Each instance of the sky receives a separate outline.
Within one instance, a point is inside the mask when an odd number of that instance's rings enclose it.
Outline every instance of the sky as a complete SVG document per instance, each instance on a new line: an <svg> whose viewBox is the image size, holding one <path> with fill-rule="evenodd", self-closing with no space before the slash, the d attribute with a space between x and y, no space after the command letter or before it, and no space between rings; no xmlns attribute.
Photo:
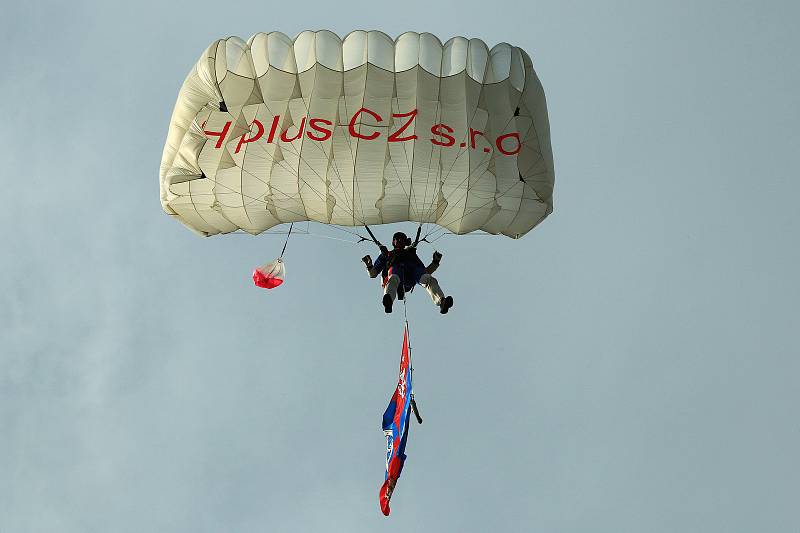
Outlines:
<svg viewBox="0 0 800 533"><path fill-rule="evenodd" d="M2 125L0 129L2 252L0 256L0 532L298 532L321 531L712 533L800 531L797 497L800 492L800 343L797 155L800 151L798 3L778 1L458 2L212 2L9 2L0 21ZM203 50L216 38L277 30L290 34L322 28L344 35L354 29L379 29L394 37L407 30L428 31L445 40L457 34L520 46L530 54L547 93L556 173L554 214L521 240L483 236L445 237L434 244L445 255L437 276L456 306L443 317L421 291L408 300L417 398L425 423L411 427L405 468L386 519L377 507L386 447L380 420L396 382L403 327L402 313L383 314L378 283L368 278L359 259L375 247L304 235L293 236L286 251L287 282L270 293L252 287L251 268L279 256L284 235L198 237L164 214L159 203L158 168L173 106L182 81ZM384 240L396 229L415 230L409 225L376 229Z"/></svg>

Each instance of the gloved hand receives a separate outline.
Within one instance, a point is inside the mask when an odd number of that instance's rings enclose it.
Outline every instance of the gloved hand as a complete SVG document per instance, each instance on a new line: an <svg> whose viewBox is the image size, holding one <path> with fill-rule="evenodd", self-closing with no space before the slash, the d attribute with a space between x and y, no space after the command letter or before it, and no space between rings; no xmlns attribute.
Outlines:
<svg viewBox="0 0 800 533"><path fill-rule="evenodd" d="M372 268L373 265L372 260L370 255L367 255L363 257L362 260L364 262L368 269Z"/></svg>
<svg viewBox="0 0 800 533"><path fill-rule="evenodd" d="M442 257L442 254L437 251L434 251L433 256L433 262L435 263L439 263Z"/></svg>
<svg viewBox="0 0 800 533"><path fill-rule="evenodd" d="M379 247L382 254L387 255L389 253L387 248L383 245L382 245Z"/></svg>

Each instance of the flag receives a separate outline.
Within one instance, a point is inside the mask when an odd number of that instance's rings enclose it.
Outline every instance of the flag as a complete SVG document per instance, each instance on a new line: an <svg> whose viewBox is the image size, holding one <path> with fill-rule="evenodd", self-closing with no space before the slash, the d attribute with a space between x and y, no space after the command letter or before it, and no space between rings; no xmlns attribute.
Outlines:
<svg viewBox="0 0 800 533"><path fill-rule="evenodd" d="M406 458L405 451L408 435L412 405L412 377L408 338L408 328L406 324L400 363L398 384L384 413L382 426L387 439L387 447L385 480L379 491L379 501L381 509L384 515L388 516L390 512L389 503Z"/></svg>

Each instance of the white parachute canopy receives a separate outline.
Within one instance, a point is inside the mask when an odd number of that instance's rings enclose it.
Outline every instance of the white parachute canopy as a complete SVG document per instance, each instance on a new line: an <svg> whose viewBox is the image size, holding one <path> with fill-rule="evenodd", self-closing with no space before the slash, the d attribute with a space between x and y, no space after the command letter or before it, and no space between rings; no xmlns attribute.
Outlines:
<svg viewBox="0 0 800 533"><path fill-rule="evenodd" d="M214 42L203 54L182 85L171 121L160 170L161 203L166 212L203 236L242 230L256 235L278 224L307 220L347 226L407 221L435 223L459 235L477 230L519 238L551 214L554 172L545 96L529 56L521 49L502 42L490 49L482 40L455 37L442 44L433 34L406 32L394 40L379 31L354 31L342 39L330 31L303 31L293 40L280 32L258 33L246 42L236 36Z"/></svg>

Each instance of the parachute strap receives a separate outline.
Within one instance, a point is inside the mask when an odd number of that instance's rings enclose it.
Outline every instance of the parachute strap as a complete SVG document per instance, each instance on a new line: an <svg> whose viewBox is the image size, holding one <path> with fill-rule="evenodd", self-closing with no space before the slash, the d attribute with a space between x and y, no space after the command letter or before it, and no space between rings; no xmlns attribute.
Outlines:
<svg viewBox="0 0 800 533"><path fill-rule="evenodd" d="M408 343L410 371L413 379L413 368L412 351L410 330L407 313L407 300L403 299L403 304L405 327L407 333ZM418 409L415 399L414 393L412 391L410 398L412 410L418 423L422 424L423 421Z"/></svg>
<svg viewBox="0 0 800 533"><path fill-rule="evenodd" d="M293 225L293 223L290 223L290 227L282 250L279 259L283 259L282 258L285 252L288 242L290 236L292 231Z"/></svg>
<svg viewBox="0 0 800 533"><path fill-rule="evenodd" d="M417 405L415 401L414 395L412 392L411 399L411 404L412 410L419 424L422 424L423 420L419 412Z"/></svg>
<svg viewBox="0 0 800 533"><path fill-rule="evenodd" d="M375 244L379 247L383 246L377 239L373 233L368 226L368 225L365 224L364 226L370 236ZM366 240L366 239L362 237L362 240Z"/></svg>
<svg viewBox="0 0 800 533"><path fill-rule="evenodd" d="M420 223L417 229L415 240L413 242L412 246L415 247L417 246L419 242L431 242L427 240L427 234L421 238L422 227L422 223ZM365 224L364 226L371 238L374 243L379 247L383 246L381 242L377 240L377 239L369 227ZM359 239L358 243L370 240L362 236L358 235Z"/></svg>
<svg viewBox="0 0 800 533"><path fill-rule="evenodd" d="M420 237L422 229L422 224L420 223L417 229L416 236L412 246L413 246L415 249L420 241Z"/></svg>

